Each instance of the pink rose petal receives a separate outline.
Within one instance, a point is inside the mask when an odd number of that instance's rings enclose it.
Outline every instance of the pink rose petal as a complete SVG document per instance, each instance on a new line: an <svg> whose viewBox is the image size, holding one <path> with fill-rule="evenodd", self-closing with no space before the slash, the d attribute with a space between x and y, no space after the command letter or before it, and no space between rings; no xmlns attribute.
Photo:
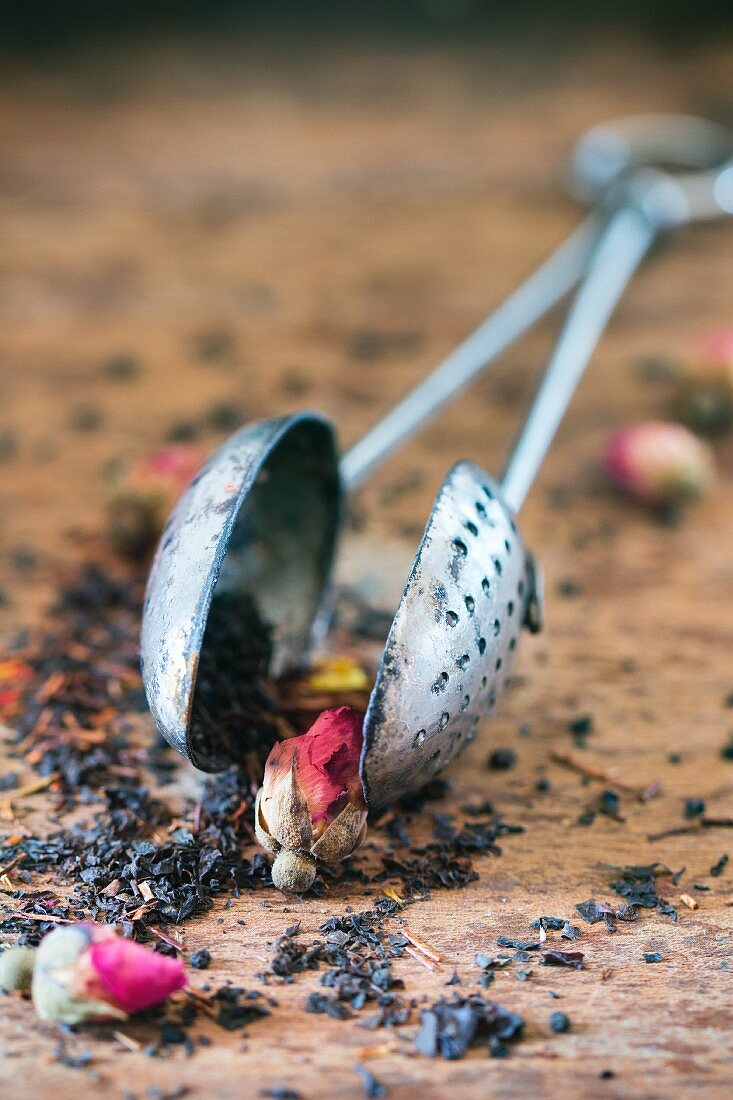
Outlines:
<svg viewBox="0 0 733 1100"><path fill-rule="evenodd" d="M182 961L161 955L129 940L119 937L94 943L90 947L91 962L101 986L110 1000L127 1013L132 1014L159 1003L186 984L185 970Z"/></svg>
<svg viewBox="0 0 733 1100"><path fill-rule="evenodd" d="M720 366L733 365L733 325L712 330L699 339L697 347L699 357L706 363Z"/></svg>
<svg viewBox="0 0 733 1100"><path fill-rule="evenodd" d="M329 823L341 810L349 799L360 802L362 794L358 771L362 742L361 720L350 707L343 707L323 712L302 739L298 755L297 775L299 784L305 793L314 823L323 818Z"/></svg>
<svg viewBox="0 0 733 1100"><path fill-rule="evenodd" d="M268 798L295 762L297 782L306 799L313 824L323 819L328 825L349 801L363 809L363 793L359 776L359 763L362 744L362 720L349 706L323 712L307 733L274 745L266 763L262 797Z"/></svg>

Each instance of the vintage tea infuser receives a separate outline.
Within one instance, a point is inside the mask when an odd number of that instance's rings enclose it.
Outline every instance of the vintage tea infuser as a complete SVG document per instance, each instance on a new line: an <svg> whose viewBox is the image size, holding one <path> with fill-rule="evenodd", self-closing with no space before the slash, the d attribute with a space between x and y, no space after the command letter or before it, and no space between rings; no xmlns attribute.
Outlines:
<svg viewBox="0 0 733 1100"><path fill-rule="evenodd" d="M473 463L460 461L449 472L435 500L389 633L365 717L360 773L368 806L379 807L434 777L468 743L506 685L522 626L539 630L541 595L535 562L524 546L515 518L606 323L634 271L659 233L693 221L733 212L733 168L729 135L713 124L684 116L642 116L592 130L577 145L573 160L573 190L596 203L597 210L502 306L338 463L331 423L314 412L254 422L236 433L210 457L176 505L162 534L148 582L142 625L142 661L145 690L157 726L169 742L200 769L216 772L233 762L199 737L195 689L201 654L219 606L252 602L272 633L272 671L277 673L300 664L328 595L330 574L342 515L344 490L349 492L459 390L582 280L525 422L499 484ZM697 170L671 175L660 166Z"/></svg>

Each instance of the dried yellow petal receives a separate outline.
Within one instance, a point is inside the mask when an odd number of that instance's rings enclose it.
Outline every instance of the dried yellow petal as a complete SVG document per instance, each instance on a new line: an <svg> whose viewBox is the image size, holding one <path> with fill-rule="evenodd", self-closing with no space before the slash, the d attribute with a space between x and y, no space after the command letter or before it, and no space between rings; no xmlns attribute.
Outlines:
<svg viewBox="0 0 733 1100"><path fill-rule="evenodd" d="M365 670L359 666L355 660L346 656L332 656L317 659L315 663L316 671L308 678L308 685L311 691L317 694L335 694L366 691L370 688L370 680Z"/></svg>

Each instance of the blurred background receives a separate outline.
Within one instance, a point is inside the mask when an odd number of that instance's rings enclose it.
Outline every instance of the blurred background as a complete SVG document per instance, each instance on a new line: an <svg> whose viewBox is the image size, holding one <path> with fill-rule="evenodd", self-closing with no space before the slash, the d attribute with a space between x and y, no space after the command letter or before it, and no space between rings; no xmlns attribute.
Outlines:
<svg viewBox="0 0 733 1100"><path fill-rule="evenodd" d="M87 553L102 527L113 469L168 443L193 443L206 452L245 420L311 406L335 418L344 444L352 441L478 322L576 223L580 211L563 187L571 143L588 125L636 111L687 111L733 124L733 7L725 2L510 3L505 0L411 0L404 2L165 2L64 5L5 1L0 14L0 624L14 626L45 602L54 564L72 554ZM526 520L530 535L556 522L541 505L563 484L567 498L597 490L595 469L603 440L617 421L658 411L661 396L640 379L639 362L677 354L707 327L730 321L731 235L719 223L689 233L679 248L664 250L634 284L565 425ZM496 472L557 326L550 322L520 346L377 477L356 508L365 548L409 560L433 494L449 464L465 455Z"/></svg>
<svg viewBox="0 0 733 1100"><path fill-rule="evenodd" d="M220 29L227 33L265 29L277 31L280 37L293 33L346 33L370 31L383 35L428 36L448 32L453 35L529 33L563 26L570 31L595 26L601 34L616 26L683 43L701 34L718 32L731 18L730 5L723 0L703 0L699 4L683 0L615 0L602 8L575 0L566 0L561 4L538 0L515 3L506 0L372 0L367 5L356 0L190 0L124 0L113 5L102 5L86 0L63 6L50 2L23 3L19 0L7 0L2 9L2 24L16 42L54 47L83 36L107 34L129 38L155 30L205 32Z"/></svg>

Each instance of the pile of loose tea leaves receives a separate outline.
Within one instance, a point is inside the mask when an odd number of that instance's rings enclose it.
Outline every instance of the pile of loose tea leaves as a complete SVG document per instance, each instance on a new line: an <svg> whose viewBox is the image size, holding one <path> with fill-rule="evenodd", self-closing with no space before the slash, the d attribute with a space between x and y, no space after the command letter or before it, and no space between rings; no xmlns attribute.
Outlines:
<svg viewBox="0 0 733 1100"><path fill-rule="evenodd" d="M420 1014L420 1029L415 1040L415 1048L418 1053L431 1057L439 1055L447 1059L454 1060L463 1057L469 1049L485 1044L491 1056L500 1057L508 1053L507 1043L521 1036L524 1025L523 1018L478 994L467 997L455 997L449 1001L441 999Z"/></svg>
<svg viewBox="0 0 733 1100"><path fill-rule="evenodd" d="M145 941L156 935L158 950L175 950L158 931L207 910L220 893L236 894L269 883L269 866L261 851L245 858L241 846L253 842L250 814L255 776L235 766L205 783L199 802L187 802L179 819L169 803L151 793L151 784L165 791L177 766L170 751L159 743L139 747L131 736L145 707L138 667L138 635L144 585L139 578L119 577L97 565L87 565L62 589L46 630L17 639L11 659L25 670L21 691L3 717L14 726L7 749L23 766L31 765L52 792L58 828L41 837L17 834L0 847L0 866L13 866L13 877L24 885L14 893L15 910L2 924L3 931L20 932L21 942L34 943L60 919L91 919L122 924L126 933ZM36 876L51 871L61 875L66 888L62 898L48 890L28 891ZM5 791L9 813L25 791L17 786ZM71 812L82 807L90 809L90 819Z"/></svg>
<svg viewBox="0 0 733 1100"><path fill-rule="evenodd" d="M331 918L319 927L322 937L306 945L298 942L299 925L293 926L277 939L269 973L284 981L292 981L295 975L308 970L324 970L319 981L323 991L310 992L305 1009L311 1013L320 1013L339 1019L347 1019L364 1008L373 1006L374 1010L360 1019L362 1026L372 1029L406 1023L410 1016L410 1006L401 994L405 984L392 973L391 960L405 955L411 941L397 930L389 935L384 929L385 922L403 907L386 898L378 901L371 910Z"/></svg>
<svg viewBox="0 0 733 1100"><path fill-rule="evenodd" d="M232 896L270 884L269 862L255 845L251 821L253 798L276 727L282 722L273 685L264 676L268 651L261 635L250 646L257 706L269 705L273 724L256 734L254 722L248 728L243 762L205 781L199 797L182 800L176 779L182 766L165 744L153 740L141 716L146 710L138 668L138 635L143 596L142 576L116 573L98 564L86 564L63 587L45 628L18 637L9 656L18 690L0 701L8 728L6 751L18 760L18 773L30 765L39 778L23 786L13 771L3 788L9 818L27 791L50 788L56 825L39 837L20 831L0 847L0 865L14 873L13 909L0 928L31 945L61 920L91 919L121 924L125 933L141 941L155 940L156 950L173 953L179 944L165 929L208 911L218 896ZM376 865L369 875L354 861L324 875L373 888L372 884L395 883L408 902L425 896L433 889L463 887L478 877L471 858L478 854L500 855L499 838L522 829L503 822L488 804L465 808L470 818L460 823L443 814L434 815L434 839L421 846L411 844L406 831L410 816L446 794L448 783L439 780L396 806L376 848ZM234 663L224 661L204 671L198 706L199 721L224 722L232 734L247 704L230 685L236 674ZM224 604L214 627L232 633L231 608ZM50 889L40 877L51 872L64 888ZM339 998L343 1000L345 984L338 980ZM332 935L342 937L346 930L334 927ZM353 921L348 935L358 933Z"/></svg>

